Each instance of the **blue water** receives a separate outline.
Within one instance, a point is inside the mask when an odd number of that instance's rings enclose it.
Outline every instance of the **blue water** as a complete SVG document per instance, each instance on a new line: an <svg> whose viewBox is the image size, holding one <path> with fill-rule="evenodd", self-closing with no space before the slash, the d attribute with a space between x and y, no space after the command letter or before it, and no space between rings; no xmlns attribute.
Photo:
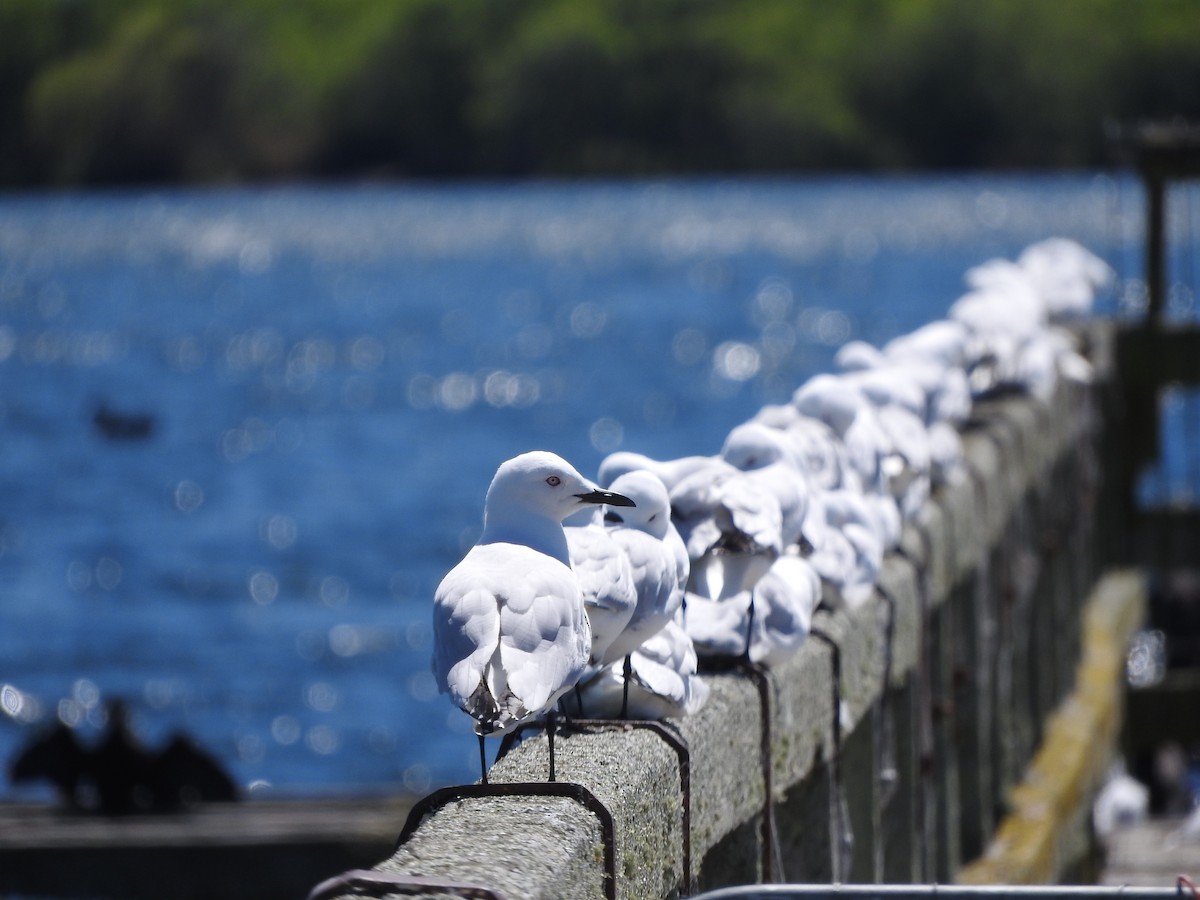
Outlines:
<svg viewBox="0 0 1200 900"><path fill-rule="evenodd" d="M151 744L182 728L222 758L240 783L268 796L427 788L474 777L477 762L467 718L438 695L429 671L431 591L477 536L485 489L498 462L528 448L554 449L588 473L617 446L663 456L716 452L727 430L829 365L835 347L850 337L880 342L941 315L961 291L966 268L1053 234L1073 237L1135 276L1141 239L1140 194L1127 177L1067 176L509 184L0 196L0 710L0 759L57 716L97 734L105 697L131 700L137 732ZM155 428L146 440L110 441L93 425L92 414L101 401L119 412L153 415ZM1107 310L1137 309L1137 281L1128 279ZM3 797L44 796L6 786Z"/></svg>

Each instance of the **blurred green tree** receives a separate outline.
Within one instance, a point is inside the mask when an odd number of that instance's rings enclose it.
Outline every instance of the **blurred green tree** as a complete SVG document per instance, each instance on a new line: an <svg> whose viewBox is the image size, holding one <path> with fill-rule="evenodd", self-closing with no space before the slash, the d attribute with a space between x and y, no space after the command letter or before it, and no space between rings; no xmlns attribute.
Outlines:
<svg viewBox="0 0 1200 900"><path fill-rule="evenodd" d="M393 175L447 176L469 174L474 164L473 136L465 112L475 89L475 61L481 44L487 40L487 10L474 2L448 3L420 2L386 24L358 65L332 92L329 132L318 164L322 172L372 172Z"/></svg>
<svg viewBox="0 0 1200 900"><path fill-rule="evenodd" d="M1106 161L1105 121L1200 115L1200 19L1191 0L1058 0L654 0L165 0L7 0L0 4L0 184L62 184L332 176L589 175L836 169L1092 166Z"/></svg>
<svg viewBox="0 0 1200 900"><path fill-rule="evenodd" d="M300 116L290 115L288 85L278 72L262 66L257 37L237 15L171 11L167 7L148 6L122 19L105 42L47 68L34 82L28 100L30 137L45 155L48 178L58 183L193 180L206 181L300 173L310 160L315 138Z"/></svg>

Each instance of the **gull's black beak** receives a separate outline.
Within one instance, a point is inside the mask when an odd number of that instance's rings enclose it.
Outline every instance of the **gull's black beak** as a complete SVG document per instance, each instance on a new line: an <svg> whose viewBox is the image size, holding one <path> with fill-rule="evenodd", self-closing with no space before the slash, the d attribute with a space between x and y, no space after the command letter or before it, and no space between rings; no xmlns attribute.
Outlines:
<svg viewBox="0 0 1200 900"><path fill-rule="evenodd" d="M622 517L617 513L610 510L604 514L604 521L612 523L623 523L624 521Z"/></svg>
<svg viewBox="0 0 1200 900"><path fill-rule="evenodd" d="M634 501L623 495L609 491L597 489L590 492L575 495L584 503L606 504L611 506L628 507L636 507Z"/></svg>

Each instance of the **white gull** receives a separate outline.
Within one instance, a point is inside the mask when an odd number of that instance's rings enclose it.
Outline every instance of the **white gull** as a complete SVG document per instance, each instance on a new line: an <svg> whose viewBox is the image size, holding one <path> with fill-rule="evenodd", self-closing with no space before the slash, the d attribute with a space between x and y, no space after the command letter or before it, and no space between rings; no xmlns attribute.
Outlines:
<svg viewBox="0 0 1200 900"><path fill-rule="evenodd" d="M773 493L779 504L781 519L781 537L783 548L794 546L810 536L805 533L805 518L808 510L809 486L804 473L795 463L794 445L789 446L781 432L758 422L750 421L737 426L729 432L721 451L721 458L745 474L747 478Z"/></svg>
<svg viewBox="0 0 1200 900"><path fill-rule="evenodd" d="M486 494L482 536L461 561L445 576L435 592L433 613L434 647L432 668L440 690L475 720L483 768L483 737L504 732L552 710L559 697L574 686L587 665L592 640L578 580L570 566L568 546L561 521L589 504L633 505L630 499L597 488L560 457L545 451L532 451L501 463Z"/></svg>
<svg viewBox="0 0 1200 900"><path fill-rule="evenodd" d="M860 388L849 380L838 375L820 374L811 378L797 389L791 400L801 414L824 422L843 441L849 463L859 473L864 491L875 490L883 485L881 466L883 459L892 451L891 442L879 422L874 409Z"/></svg>
<svg viewBox="0 0 1200 900"><path fill-rule="evenodd" d="M970 333L964 324L947 319L941 319L926 324L910 332L892 339L882 349L883 355L892 360L920 360L938 365L944 368L956 368L965 369L968 363L968 350L970 342Z"/></svg>
<svg viewBox="0 0 1200 900"><path fill-rule="evenodd" d="M891 549L899 543L903 523L898 504L889 489L889 479L897 470L894 443L882 424L875 408L861 389L848 378L835 375L821 374L810 379L793 394L793 403L801 413L826 423L843 442L849 464L858 476L862 495L873 508L883 530L881 534L886 549Z"/></svg>
<svg viewBox="0 0 1200 900"><path fill-rule="evenodd" d="M777 558L753 587L717 601L689 593L686 627L701 656L746 657L752 662L776 667L795 653L808 634L813 614L822 597L821 580L809 562L799 556L788 555Z"/></svg>
<svg viewBox="0 0 1200 900"><path fill-rule="evenodd" d="M613 660L626 657L661 630L673 618L683 602L683 587L680 583L676 552L669 538L672 530L669 496L661 481L650 472L640 470L623 474L613 482L613 490L629 498L636 506L618 511L610 509L605 518L610 536L625 553L631 566L637 597L636 607L627 625L611 644L606 657Z"/></svg>
<svg viewBox="0 0 1200 900"><path fill-rule="evenodd" d="M732 466L719 460L721 467L695 473L679 483L671 494L671 508L691 562L687 591L712 599L721 599L751 587L777 557L783 554L782 518L778 499L772 491Z"/></svg>
<svg viewBox="0 0 1200 900"><path fill-rule="evenodd" d="M868 599L879 577L885 546L885 535L889 526L879 520L880 506L872 503L868 497L852 490L838 490L824 493L820 498L828 526L825 543L808 560L821 578L824 588L823 595L826 605L834 609L859 606Z"/></svg>
<svg viewBox="0 0 1200 900"><path fill-rule="evenodd" d="M589 664L596 669L605 666L615 658L608 653L612 643L628 624L637 606L637 590L628 556L603 524L601 510L596 508L596 520L583 525L565 524L564 530L567 538L571 565L579 581L585 607L591 627L592 639Z"/></svg>
<svg viewBox="0 0 1200 900"><path fill-rule="evenodd" d="M789 403L763 406L751 421L758 422L778 431L785 439L797 468L804 473L815 494L823 490L852 486L859 487L860 481L849 465L844 444L828 425L819 420L803 414L793 405Z"/></svg>
<svg viewBox="0 0 1200 900"><path fill-rule="evenodd" d="M1138 824L1148 816L1150 793L1146 786L1127 773L1122 762L1117 762L1110 770L1093 803L1092 817L1095 834L1106 843L1120 829Z"/></svg>
<svg viewBox="0 0 1200 900"><path fill-rule="evenodd" d="M1115 273L1107 263L1075 241L1060 237L1053 237L1026 247L1018 257L1017 264L1025 271L1042 298L1051 319L1061 320L1091 315L1097 291L1109 287L1115 278Z"/></svg>
<svg viewBox="0 0 1200 900"><path fill-rule="evenodd" d="M653 720L694 714L703 706L709 695L709 688L697 671L697 655L690 638L676 622L672 621L631 654L628 669L616 664L609 666L581 686L579 697L584 713L605 719L621 715L640 720Z"/></svg>
<svg viewBox="0 0 1200 900"><path fill-rule="evenodd" d="M710 456L695 455L669 460L660 460L632 451L616 451L604 458L598 469L598 482L606 487L611 485L617 478L629 472L642 470L651 472L660 479L669 492L683 479L700 470L711 466L714 458Z"/></svg>

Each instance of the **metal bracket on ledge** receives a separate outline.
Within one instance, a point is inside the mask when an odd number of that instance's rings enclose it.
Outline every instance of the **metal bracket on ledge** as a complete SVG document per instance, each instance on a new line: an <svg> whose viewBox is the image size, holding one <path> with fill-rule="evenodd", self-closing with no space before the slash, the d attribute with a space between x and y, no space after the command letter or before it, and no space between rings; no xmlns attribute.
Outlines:
<svg viewBox="0 0 1200 900"><path fill-rule="evenodd" d="M776 866L782 864L774 849L777 842L777 831L774 817L772 759L771 697L769 672L765 666L749 661L748 654L740 657L711 657L701 661L700 672L718 672L737 671L746 676L754 685L759 695L761 731L760 740L760 763L762 771L764 793L761 842L762 848L761 865L764 881L768 883L781 879L776 871Z"/></svg>
<svg viewBox="0 0 1200 900"><path fill-rule="evenodd" d="M891 692L891 683L894 665L894 647L897 612L897 602L895 596L877 582L875 589L885 607L887 615L883 630L884 650L882 687L877 706L880 733L878 742L877 775L880 792L879 807L886 807L895 793L899 781L894 715Z"/></svg>
<svg viewBox="0 0 1200 900"><path fill-rule="evenodd" d="M695 892L696 885L693 879L691 849L691 793L690 750L685 740L660 721L647 720L597 719L569 718L562 725L563 730L579 732L645 730L654 732L676 752L679 764L681 789L682 845L682 857L681 861L683 886L687 893ZM520 726L504 736L497 754L496 761L504 758L516 745L520 735L525 731L537 727L538 723L532 722Z"/></svg>
<svg viewBox="0 0 1200 900"><path fill-rule="evenodd" d="M832 882L837 883L846 882L852 861L854 838L845 791L842 769L841 678L841 649L834 637L823 631L815 628L810 631L810 636L826 644L831 650L831 687L833 752L828 764L832 784L831 799L831 852Z"/></svg>
<svg viewBox="0 0 1200 900"><path fill-rule="evenodd" d="M581 785L568 782L501 782L451 786L434 791L413 806L397 840L396 849L400 848L412 835L425 817L452 802L461 800L506 797L563 797L572 799L588 808L599 819L604 854L605 896L610 900L616 900L615 827L612 814L593 793Z"/></svg>
<svg viewBox="0 0 1200 900"><path fill-rule="evenodd" d="M507 900L503 894L489 887L461 882L453 882L433 877L408 875L377 870L353 869L328 879L316 885L307 896L307 900L326 900L345 895L360 897L380 898L401 893L407 894L426 893L431 891L474 900Z"/></svg>

